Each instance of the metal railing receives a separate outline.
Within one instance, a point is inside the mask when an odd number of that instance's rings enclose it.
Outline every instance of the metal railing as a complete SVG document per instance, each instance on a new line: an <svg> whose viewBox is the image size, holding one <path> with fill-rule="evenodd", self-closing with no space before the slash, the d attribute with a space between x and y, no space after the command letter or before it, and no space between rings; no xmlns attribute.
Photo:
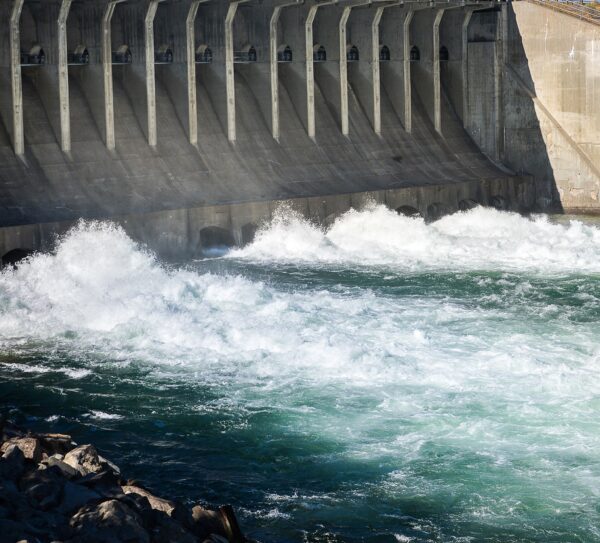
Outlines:
<svg viewBox="0 0 600 543"><path fill-rule="evenodd" d="M561 12L597 25L600 25L600 3L594 2L583 2L575 0L527 0L527 1L544 6L553 10Z"/></svg>

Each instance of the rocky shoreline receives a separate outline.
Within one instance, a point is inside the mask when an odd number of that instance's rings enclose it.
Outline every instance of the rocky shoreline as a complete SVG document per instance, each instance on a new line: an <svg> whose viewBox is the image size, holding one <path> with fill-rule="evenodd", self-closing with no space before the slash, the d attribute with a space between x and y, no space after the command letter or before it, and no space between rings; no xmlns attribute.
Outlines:
<svg viewBox="0 0 600 543"><path fill-rule="evenodd" d="M180 503L155 496L137 482L124 479L118 467L100 455L92 444L78 445L68 435L48 433L44 434L28 432L9 422L0 421L0 540L4 543L181 543L251 543L241 532L231 506L224 506L215 511L196 506L190 509Z"/></svg>

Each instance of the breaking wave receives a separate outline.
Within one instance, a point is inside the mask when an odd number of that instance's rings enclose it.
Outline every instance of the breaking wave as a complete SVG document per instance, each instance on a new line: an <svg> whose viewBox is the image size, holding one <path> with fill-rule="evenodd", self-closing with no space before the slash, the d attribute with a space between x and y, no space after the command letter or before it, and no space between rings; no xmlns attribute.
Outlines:
<svg viewBox="0 0 600 543"><path fill-rule="evenodd" d="M229 256L261 261L345 264L351 265L390 266L410 271L439 270L481 270L554 273L569 272L600 272L600 230L573 219L568 225L554 224L544 215L528 218L512 213L481 207L447 216L429 225L423 219L403 216L381 205L373 205L361 211L351 210L340 217L328 229L322 229L289 210L280 211L270 223L258 231L255 241L246 248L233 251Z"/></svg>

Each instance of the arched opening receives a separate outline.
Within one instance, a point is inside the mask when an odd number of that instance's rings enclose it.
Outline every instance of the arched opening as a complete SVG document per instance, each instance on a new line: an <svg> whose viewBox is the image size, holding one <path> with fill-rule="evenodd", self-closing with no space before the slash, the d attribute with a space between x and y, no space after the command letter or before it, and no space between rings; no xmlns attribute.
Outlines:
<svg viewBox="0 0 600 543"><path fill-rule="evenodd" d="M402 215L408 217L415 218L419 218L423 217L419 210L414 207L406 205L404 205L397 208L396 211L399 215Z"/></svg>
<svg viewBox="0 0 600 543"><path fill-rule="evenodd" d="M27 51L21 51L21 65L28 66L35 66L44 65L46 60L46 56L44 50L40 44L36 44Z"/></svg>
<svg viewBox="0 0 600 543"><path fill-rule="evenodd" d="M346 50L347 63L348 62L358 62L359 60L359 52L358 47L352 44L348 44Z"/></svg>
<svg viewBox="0 0 600 543"><path fill-rule="evenodd" d="M219 256L235 245L235 241L231 232L223 228L214 226L213 226L203 228L200 232L200 245L202 253L206 256Z"/></svg>
<svg viewBox="0 0 600 543"><path fill-rule="evenodd" d="M284 44L279 47L277 54L277 59L279 63L287 63L292 62L293 58L292 48L288 45Z"/></svg>
<svg viewBox="0 0 600 543"><path fill-rule="evenodd" d="M410 61L412 62L416 62L420 60L420 52L417 46L413 46L410 51Z"/></svg>
<svg viewBox="0 0 600 543"><path fill-rule="evenodd" d="M441 46L439 52L439 59L441 62L445 62L449 60L449 52L446 46Z"/></svg>
<svg viewBox="0 0 600 543"><path fill-rule="evenodd" d="M252 243L254 241L258 227L255 223L249 223L242 226L241 230L242 238L242 244L245 245Z"/></svg>
<svg viewBox="0 0 600 543"><path fill-rule="evenodd" d="M20 248L16 248L8 252L3 255L1 261L2 267L9 266L17 266L17 264L26 258L33 254L33 250L29 249Z"/></svg>
<svg viewBox="0 0 600 543"><path fill-rule="evenodd" d="M379 56L380 63L381 62L386 62L391 60L391 55L389 47L385 45L380 45Z"/></svg>
<svg viewBox="0 0 600 543"><path fill-rule="evenodd" d="M132 54L128 45L124 44L119 46L116 50L112 52L112 64L132 64Z"/></svg>
<svg viewBox="0 0 600 543"><path fill-rule="evenodd" d="M257 61L257 51L253 45L247 44L241 50L234 52L234 63L252 63Z"/></svg>
<svg viewBox="0 0 600 543"><path fill-rule="evenodd" d="M446 206L442 203L436 202L437 203L430 204L427 208L427 221L436 221L443 217L443 216L448 214L448 210Z"/></svg>
<svg viewBox="0 0 600 543"><path fill-rule="evenodd" d="M162 44L155 53L155 64L169 64L173 62L173 51L167 44Z"/></svg>
<svg viewBox="0 0 600 543"><path fill-rule="evenodd" d="M205 44L201 44L196 50L195 55L195 63L200 64L208 64L212 63L213 59L213 54L212 50L209 46Z"/></svg>
<svg viewBox="0 0 600 543"><path fill-rule="evenodd" d="M495 209L503 211L508 210L509 207L508 202L503 196L497 195L495 195L491 197L489 202L490 206L494 207Z"/></svg>
<svg viewBox="0 0 600 543"><path fill-rule="evenodd" d="M88 50L85 45L80 44L68 55L68 63L71 65L85 65L89 64L90 56Z"/></svg>
<svg viewBox="0 0 600 543"><path fill-rule="evenodd" d="M460 211L466 211L479 207L480 204L474 200L470 199L465 199L460 201L458 206Z"/></svg>
<svg viewBox="0 0 600 543"><path fill-rule="evenodd" d="M315 44L313 48L313 61L316 62L325 62L327 59L327 55L325 47L320 44Z"/></svg>

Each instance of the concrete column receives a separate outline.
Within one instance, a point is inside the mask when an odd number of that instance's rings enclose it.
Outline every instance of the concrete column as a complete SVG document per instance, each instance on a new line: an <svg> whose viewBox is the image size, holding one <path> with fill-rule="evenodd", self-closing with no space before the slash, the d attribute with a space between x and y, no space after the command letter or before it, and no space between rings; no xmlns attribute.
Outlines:
<svg viewBox="0 0 600 543"><path fill-rule="evenodd" d="M233 22L239 4L249 1L247 0L235 0L230 2L225 22L225 49L226 71L227 116L228 132L228 138L230 142L236 142L236 110L235 87L234 57L233 34Z"/></svg>
<svg viewBox="0 0 600 543"><path fill-rule="evenodd" d="M19 23L24 0L14 0L13 6L10 19L10 59L12 102L13 124L13 132L12 134L14 153L19 156L24 155L23 104L21 70L20 43L20 32Z"/></svg>
<svg viewBox="0 0 600 543"><path fill-rule="evenodd" d="M114 111L113 87L112 64L111 22L116 5L126 0L110 0L107 5L104 12L102 22L102 40L101 59L103 71L104 89L105 130L105 144L108 150L115 150Z"/></svg>
<svg viewBox="0 0 600 543"><path fill-rule="evenodd" d="M190 144L195 146L198 142L197 105L196 78L195 45L195 22L199 5L209 0L192 0L190 6L186 20L187 69L188 99L188 135Z"/></svg>
<svg viewBox="0 0 600 543"><path fill-rule="evenodd" d="M410 25L415 11L408 11L403 22L403 45L404 91L404 123L406 132L411 133L412 129L412 103L411 80L410 49Z"/></svg>
<svg viewBox="0 0 600 543"><path fill-rule="evenodd" d="M270 67L271 98L272 112L271 118L272 126L272 135L275 140L279 142L280 132L279 95L279 82L278 59L278 25L282 9L290 6L299 4L300 0L296 0L274 7L270 22L270 37L269 35Z"/></svg>
<svg viewBox="0 0 600 543"><path fill-rule="evenodd" d="M507 56L507 44L508 18L507 5L503 4L501 8L497 38L498 43L496 47L495 70L495 102L496 132L495 136L496 144L496 148L495 159L499 162L503 160L505 144L504 139L504 94L503 90L504 80L504 69Z"/></svg>
<svg viewBox="0 0 600 543"><path fill-rule="evenodd" d="M440 69L440 65L439 52L440 46L439 27L445 10L441 9L436 11L433 24L433 31L432 35L433 41L433 49L432 53L433 59L433 74L434 108L434 122L435 130L441 135L442 131L441 112L441 92Z"/></svg>
<svg viewBox="0 0 600 543"><path fill-rule="evenodd" d="M67 20L71 5L72 0L62 0L57 24L58 30L58 72L59 94L61 137L61 147L64 152L69 152L71 149L70 116L68 69L67 32Z"/></svg>
<svg viewBox="0 0 600 543"><path fill-rule="evenodd" d="M279 142L280 131L279 120L279 96L278 61L277 55L278 43L278 22L281 14L282 6L276 6L273 11L270 21L270 35L269 39L270 47L270 71L272 118L272 135L275 140Z"/></svg>
<svg viewBox="0 0 600 543"><path fill-rule="evenodd" d="M371 36L372 34L372 72L373 94L373 127L374 131L377 135L381 135L381 85L380 62L380 54L379 50L380 46L380 23L385 7L377 7L372 23Z"/></svg>
<svg viewBox="0 0 600 543"><path fill-rule="evenodd" d="M340 82L340 100L341 122L341 128L343 136L348 136L349 132L348 80L347 56L346 52L347 42L347 22L351 13L352 7L345 7L342 12L342 15L339 22L339 46Z"/></svg>
<svg viewBox="0 0 600 543"><path fill-rule="evenodd" d="M146 13L144 26L145 46L146 89L147 93L147 134L148 142L151 147L155 147L157 143L156 97L155 82L155 68L154 25L154 20L159 3L165 0L149 0L148 8Z"/></svg>
<svg viewBox="0 0 600 543"><path fill-rule="evenodd" d="M307 105L307 128L308 136L314 139L316 134L315 125L315 107L314 84L314 68L313 49L314 45L313 32L313 25L319 5L310 7L305 24L306 75Z"/></svg>
<svg viewBox="0 0 600 543"><path fill-rule="evenodd" d="M309 137L314 139L316 134L315 125L315 112L314 71L313 48L314 45L313 30L314 21L319 7L332 4L337 2L337 0L328 0L317 5L311 6L305 22L305 43L306 65L306 79L307 101L307 130Z"/></svg>
<svg viewBox="0 0 600 543"><path fill-rule="evenodd" d="M474 10L468 8L465 12L462 24L462 47L461 64L463 113L463 127L466 129L469 125L470 120L469 117L469 97L468 74L468 29Z"/></svg>

